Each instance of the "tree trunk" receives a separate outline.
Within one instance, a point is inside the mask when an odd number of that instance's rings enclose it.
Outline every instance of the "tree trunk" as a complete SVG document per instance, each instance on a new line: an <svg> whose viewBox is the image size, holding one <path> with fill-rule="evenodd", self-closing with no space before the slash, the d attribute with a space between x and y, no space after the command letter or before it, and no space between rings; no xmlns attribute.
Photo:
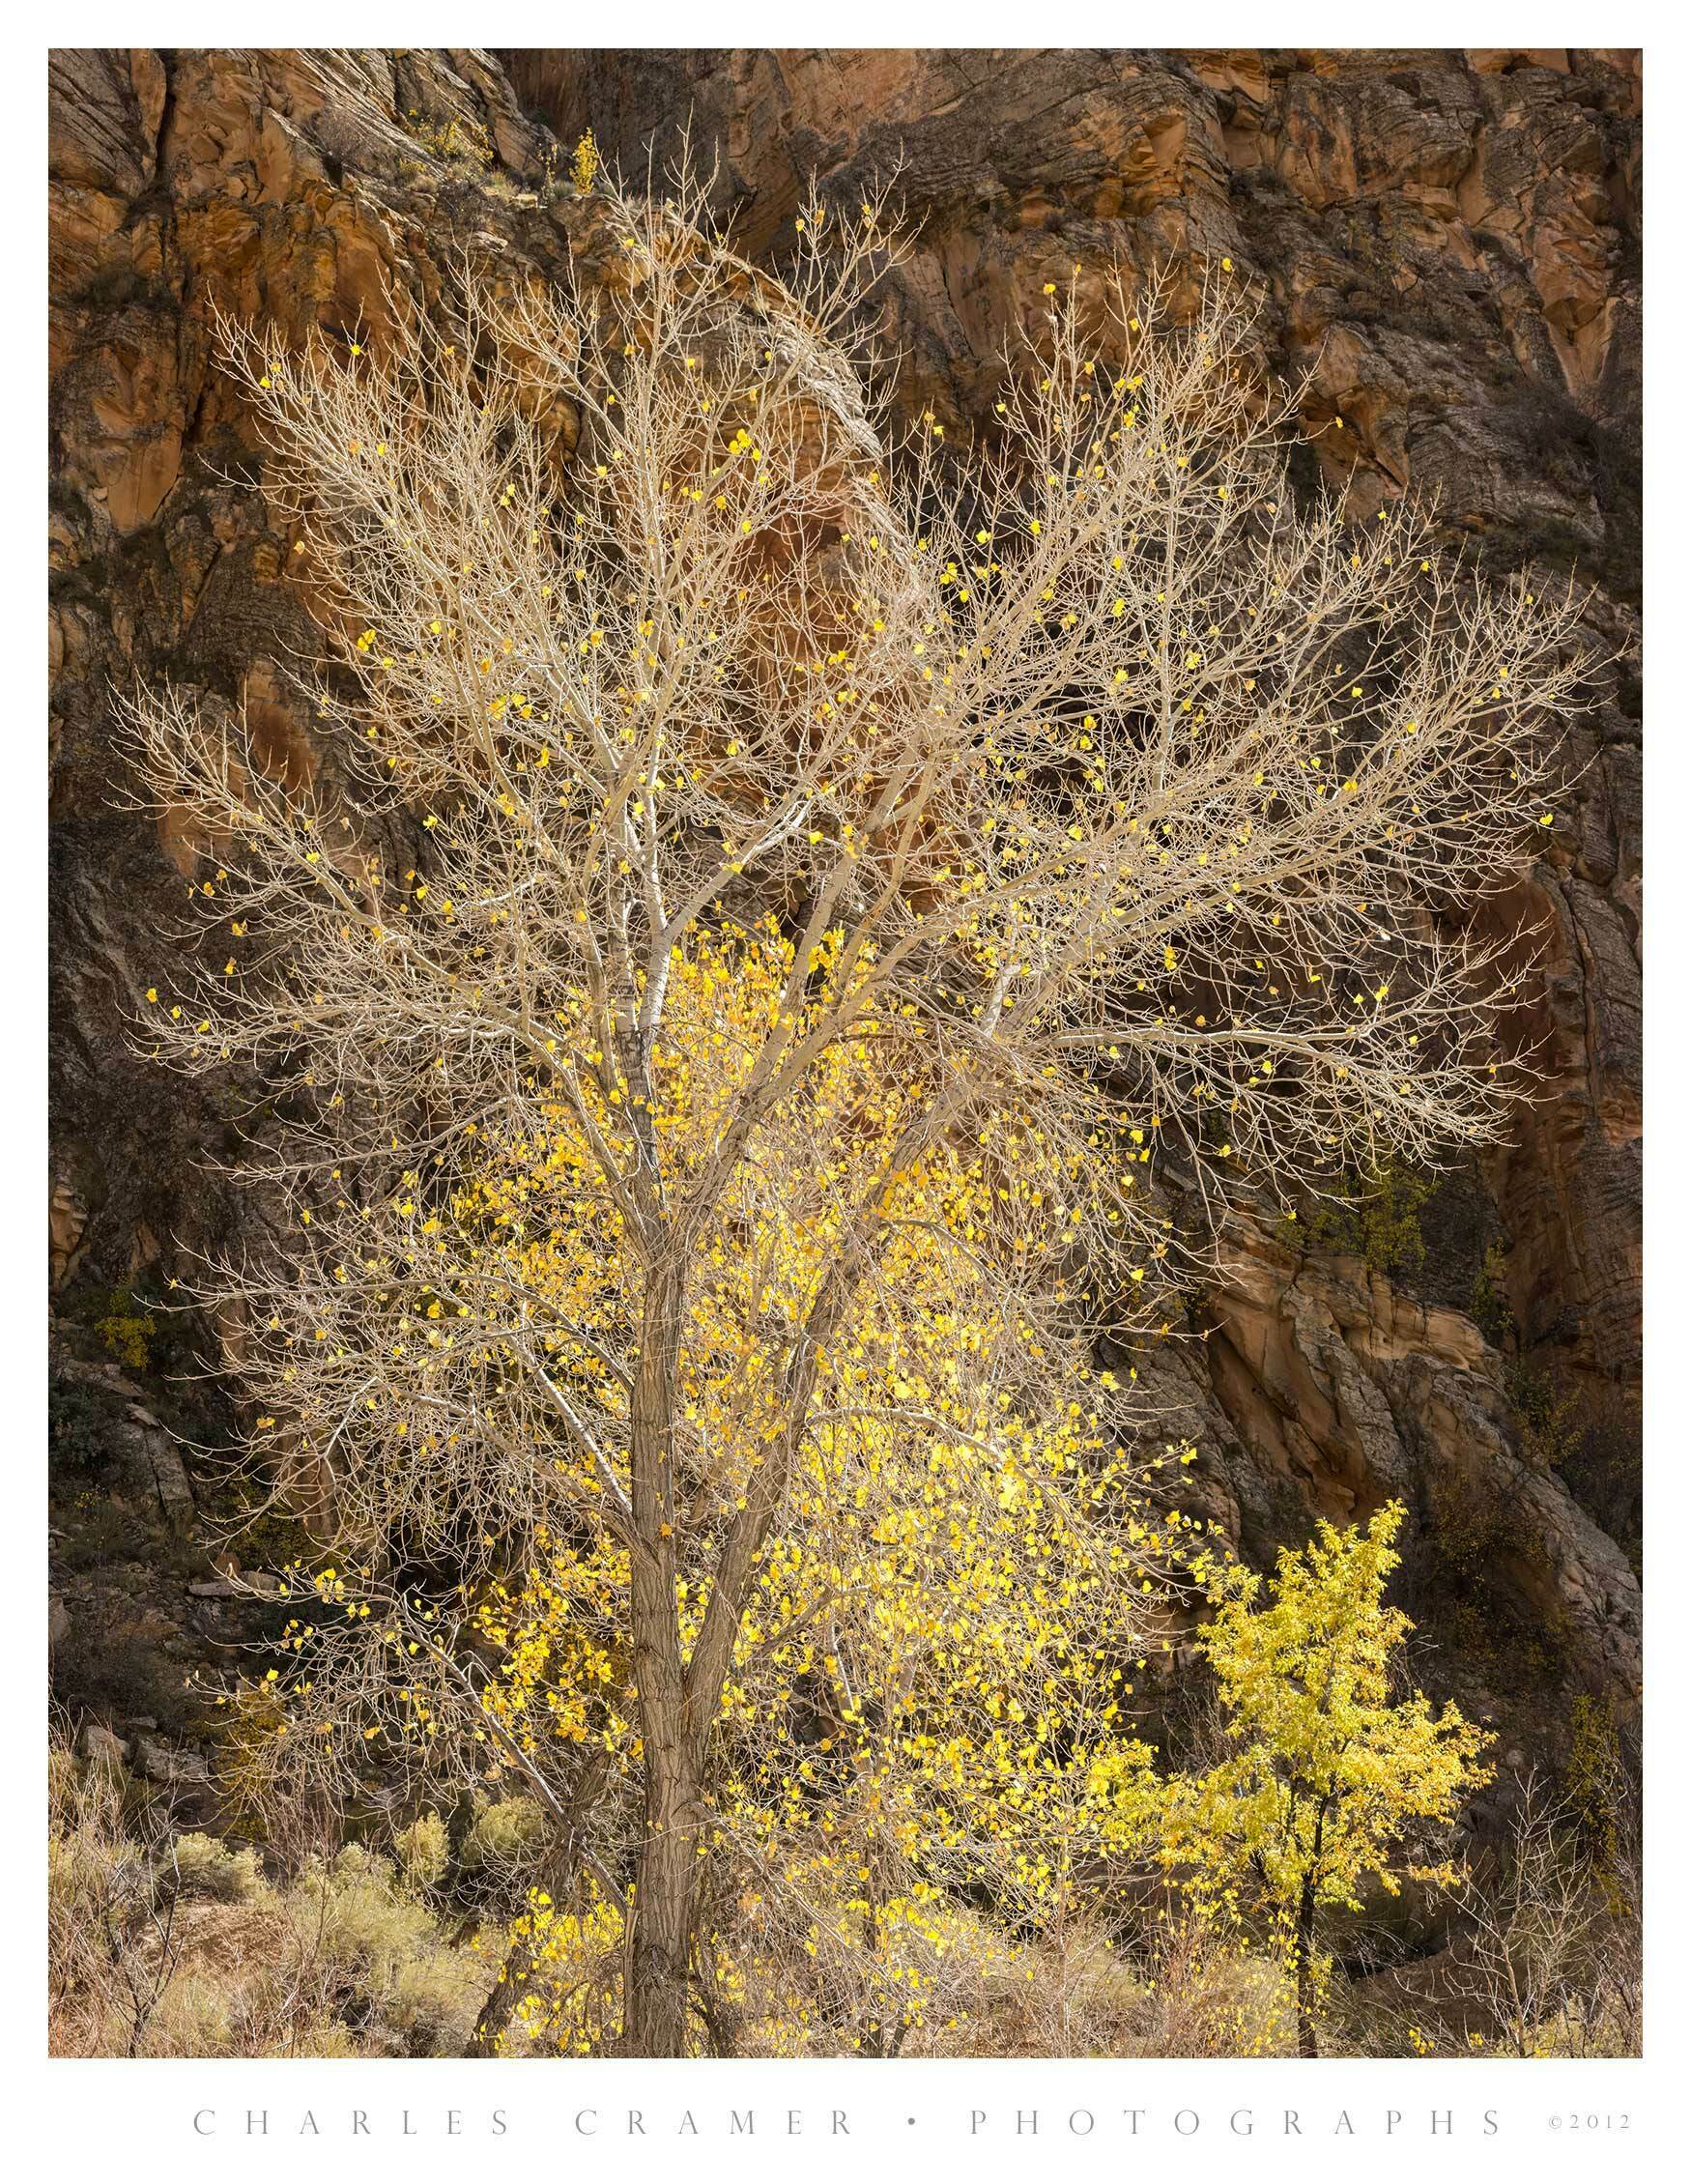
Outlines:
<svg viewBox="0 0 1691 2184"><path fill-rule="evenodd" d="M642 1736L645 1830L629 1913L625 1957L623 2052L641 2057L677 2057L686 2053L694 1911L699 1881L696 1855L702 1742L695 1735L677 1616L674 1487L671 1460L674 1381L681 1311L681 1278L672 1266L653 1275L646 1293L639 1362L630 1400L630 1482L634 1539L630 1569L631 1633Z"/></svg>
<svg viewBox="0 0 1691 2184"><path fill-rule="evenodd" d="M699 1861L696 1854L697 1786L678 1749L647 1751L646 1833L632 1899L624 2005L624 2053L640 2057L677 2057L686 2054L689 2025L692 1945Z"/></svg>
<svg viewBox="0 0 1691 2184"><path fill-rule="evenodd" d="M527 1978L523 1961L531 1946L527 1939L508 1949L502 1970L501 1980L484 2002L464 2053L469 2059L490 2059L499 2056L501 2042L517 2009Z"/></svg>
<svg viewBox="0 0 1691 2184"><path fill-rule="evenodd" d="M1306 2059L1318 2059L1319 2052L1315 2026L1316 1997L1313 1960L1315 1913L1313 1887L1305 1885L1300 1904L1297 1931L1297 1963L1296 1973L1299 2055Z"/></svg>

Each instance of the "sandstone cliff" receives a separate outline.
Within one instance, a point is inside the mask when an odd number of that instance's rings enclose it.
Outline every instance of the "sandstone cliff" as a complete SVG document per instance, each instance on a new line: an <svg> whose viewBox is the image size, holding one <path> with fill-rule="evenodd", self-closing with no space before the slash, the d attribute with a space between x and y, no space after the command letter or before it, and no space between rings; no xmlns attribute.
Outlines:
<svg viewBox="0 0 1691 2184"><path fill-rule="evenodd" d="M1592 51L357 52L173 50L59 52L50 66L53 1110L50 1250L67 1401L55 1432L63 1464L137 1429L128 1370L157 1372L163 1337L139 1336L148 1291L186 1246L238 1234L244 1215L196 1164L229 1128L212 1101L139 1069L124 1050L122 1013L155 971L187 852L116 810L109 692L133 676L167 677L246 704L298 779L321 761L276 664L313 640L239 403L211 361L215 312L273 320L286 335L380 324L396 293L427 302L452 264L557 267L569 246L569 207L548 185L584 129L628 171L669 153L688 122L753 254L769 251L813 174L829 189L896 165L922 244L892 301L904 397L964 419L989 396L1002 339L1075 262L1231 259L1261 295L1270 365L1309 382L1305 483L1322 472L1361 514L1403 489L1438 494L1444 523L1482 555L1580 570L1604 637L1629 643L1640 604L1640 70L1635 53ZM1419 1215L1425 1245L1408 1269L1261 1230L1155 1378L1162 1410L1204 1450L1193 1480L1200 1503L1253 1553L1401 1493L1417 1515L1410 1579L1443 1649L1439 1675L1535 1747L1556 1750L1570 1690L1603 1692L1627 1711L1638 1690L1639 1593L1629 1555L1640 1356L1640 749L1636 676L1625 668L1576 735L1577 816L1513 905L1543 922L1547 958L1534 1002L1550 1080L1507 1152L1445 1183ZM179 1662L212 1632L189 1622L145 1536L78 1545L59 1574L73 1629L119 1607ZM126 1457L104 1491L126 1508L130 1474L158 1469Z"/></svg>

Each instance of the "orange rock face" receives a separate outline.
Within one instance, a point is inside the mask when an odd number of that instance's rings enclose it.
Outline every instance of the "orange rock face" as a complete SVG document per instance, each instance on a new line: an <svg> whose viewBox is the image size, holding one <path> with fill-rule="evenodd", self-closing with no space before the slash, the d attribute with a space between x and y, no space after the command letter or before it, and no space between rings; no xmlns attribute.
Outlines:
<svg viewBox="0 0 1691 2184"><path fill-rule="evenodd" d="M123 1014L160 967L185 846L112 809L111 687L162 675L252 709L279 776L304 784L327 755L284 671L314 640L313 604L260 492L261 457L212 350L216 313L342 339L430 302L461 259L499 277L561 267L574 216L544 187L585 128L630 173L672 149L688 116L750 255L775 261L810 180L842 193L895 168L921 244L885 306L904 400L964 421L990 404L1005 343L1040 311L1045 282L1115 260L1188 275L1225 254L1260 299L1264 364L1305 387L1301 483L1339 489L1359 516L1405 490L1437 496L1444 523L1486 558L1580 571L1604 638L1629 644L1639 604L1641 69L1638 54L1591 50L1157 51L292 52L174 49L56 52L50 70L55 1183L50 1240L65 1297L202 1239L228 1239L261 1214L226 1201L197 1164L227 1128L203 1096L156 1079L124 1050ZM1162 1377L1203 1456L1196 1491L1251 1551L1403 1492L1433 1541L1453 1494L1500 1496L1520 1514L1499 1583L1559 1637L1555 1677L1629 1694L1637 1680L1637 1584L1597 1506L1528 1448L1502 1360L1470 1316L1482 1246L1502 1242L1515 1339L1534 1369L1622 1405L1640 1376L1640 741L1633 672L1570 734L1578 815L1510 905L1543 926L1547 958L1533 998L1546 1084L1509 1149L1444 1193L1419 1296L1359 1264L1255 1239Z"/></svg>

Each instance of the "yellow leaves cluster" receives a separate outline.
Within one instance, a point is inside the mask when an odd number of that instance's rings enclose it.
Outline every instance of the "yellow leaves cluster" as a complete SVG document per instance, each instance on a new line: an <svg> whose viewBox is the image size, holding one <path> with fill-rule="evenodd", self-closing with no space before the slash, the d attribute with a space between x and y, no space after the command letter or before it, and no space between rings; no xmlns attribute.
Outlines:
<svg viewBox="0 0 1691 2184"><path fill-rule="evenodd" d="M785 1378L845 1228L867 1200L880 1223L871 1270L825 1345L789 1461L788 1486L741 1620L715 1732L730 1759L714 1820L723 1845L754 1845L789 1886L859 1918L869 1898L849 1882L861 1863L880 1876L872 1910L887 1968L905 1960L889 1937L928 1919L919 1892L941 1879L1014 1888L1035 1922L1054 1914L1078 1860L1141 1829L1148 1755L1128 1731L1133 1668L1149 1644L1144 1572L1174 1550L1180 1521L1153 1518L1103 1411L1123 1384L1048 1359L1043 1391L1027 1380L1031 1329L993 1268L999 1252L1060 1252L1099 1158L1051 1146L1032 1118L1012 1113L898 1158L929 1088L889 1059L869 1013L853 1036L837 1040L753 1138L695 1252L676 1372L677 1424L655 1537L673 1558L681 1657L699 1641L724 1537L772 1449L793 1437ZM604 1362L638 1315L637 1278L617 1215L597 1188L591 1131L615 1127L606 1055L583 1041L588 1127L559 1106L547 1135L489 1144L486 1171L453 1206L459 1233L489 1232L543 1313L549 1370L614 1439L627 1422L626 1385ZM602 1742L632 1768L640 1713L627 1649L631 1556L608 1524L588 1539L555 1540L549 1560L488 1605L484 1626L502 1650L488 1704L514 1735ZM647 1120L676 1192L734 1117L762 1036L787 1005L793 949L772 927L727 939L693 935L674 953ZM808 1021L836 1007L844 935L834 931L809 956ZM603 1507L593 1460L564 1436L559 1453L587 1508ZM904 1969L902 2007L922 2008Z"/></svg>
<svg viewBox="0 0 1691 2184"><path fill-rule="evenodd" d="M1218 1681L1234 1749L1206 1774L1178 1779L1165 1815L1162 1855L1195 1894L1210 1901L1256 1896L1291 1935L1324 1906L1357 1907L1361 1883L1369 1877L1395 1892L1402 1839L1455 1817L1468 1794L1491 1777L1481 1756L1491 1738L1449 1704L1437 1714L1419 1689L1397 1698L1394 1678L1411 1624L1384 1601L1387 1580L1400 1559L1392 1547L1406 1511L1392 1502L1359 1530L1321 1525L1307 1548L1283 1552L1271 1581L1234 1566L1208 1570L1215 1616L1200 1637Z"/></svg>

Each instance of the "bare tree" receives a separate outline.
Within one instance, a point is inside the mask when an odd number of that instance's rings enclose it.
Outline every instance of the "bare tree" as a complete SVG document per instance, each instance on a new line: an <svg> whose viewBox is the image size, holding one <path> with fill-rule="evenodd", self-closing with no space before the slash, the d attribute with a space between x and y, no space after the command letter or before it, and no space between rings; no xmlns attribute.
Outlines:
<svg viewBox="0 0 1691 2184"><path fill-rule="evenodd" d="M1575 1806L1533 1772L1521 1783L1506 1835L1488 1856L1469 1862L1455 1900L1462 1925L1432 1996L1445 2016L1459 2015L1490 2050L1517 2056L1641 2053L1639 1849L1629 1801L1610 1844L1595 1849L1585 1837Z"/></svg>
<svg viewBox="0 0 1691 2184"><path fill-rule="evenodd" d="M990 428L963 449L932 417L899 437L857 329L897 245L882 202L806 210L781 278L742 263L685 177L661 198L602 190L564 285L469 286L449 327L404 305L351 349L286 354L261 331L224 330L272 453L268 481L319 602L333 662L310 685L328 759L303 791L244 722L165 691L129 710L150 798L203 856L191 896L208 934L138 1012L146 1050L193 1075L255 1065L283 1122L264 1175L293 1244L209 1278L254 1403L251 1454L289 1495L316 1492L336 1563L300 1582L301 1671L273 1723L246 1710L250 1765L356 1793L371 1753L519 1774L628 1915L625 2045L658 2055L685 2049L702 1825L727 1687L764 1561L817 1441L818 1385L917 1221L996 1304L965 1408L1083 1372L1097 1343L1172 1317L1182 1242L1157 1186L1165 1145L1205 1205L1244 1177L1283 1190L1339 1166L1495 1136L1519 1080L1499 1029L1517 936L1483 941L1447 914L1505 880L1549 823L1542 731L1578 685L1577 599L1473 582L1406 501L1358 532L1331 502L1301 510L1285 477L1284 417L1250 369L1250 309L1220 275L1183 328L1121 273L1052 296L1040 339L1009 365ZM618 1675L634 1692L642 1821L633 1891L574 1814L581 1737L536 1738L492 1707L484 1602L544 1565L560 1537L620 1561ZM747 1229L770 1175L802 1262L742 1342L748 1430L714 1438L688 1412L710 1265ZM779 975L755 1008L723 1007L676 1129L674 1017L716 979L725 948ZM974 1146L992 1175L959 1216L941 1171ZM539 1276L550 1236L578 1255Z"/></svg>

